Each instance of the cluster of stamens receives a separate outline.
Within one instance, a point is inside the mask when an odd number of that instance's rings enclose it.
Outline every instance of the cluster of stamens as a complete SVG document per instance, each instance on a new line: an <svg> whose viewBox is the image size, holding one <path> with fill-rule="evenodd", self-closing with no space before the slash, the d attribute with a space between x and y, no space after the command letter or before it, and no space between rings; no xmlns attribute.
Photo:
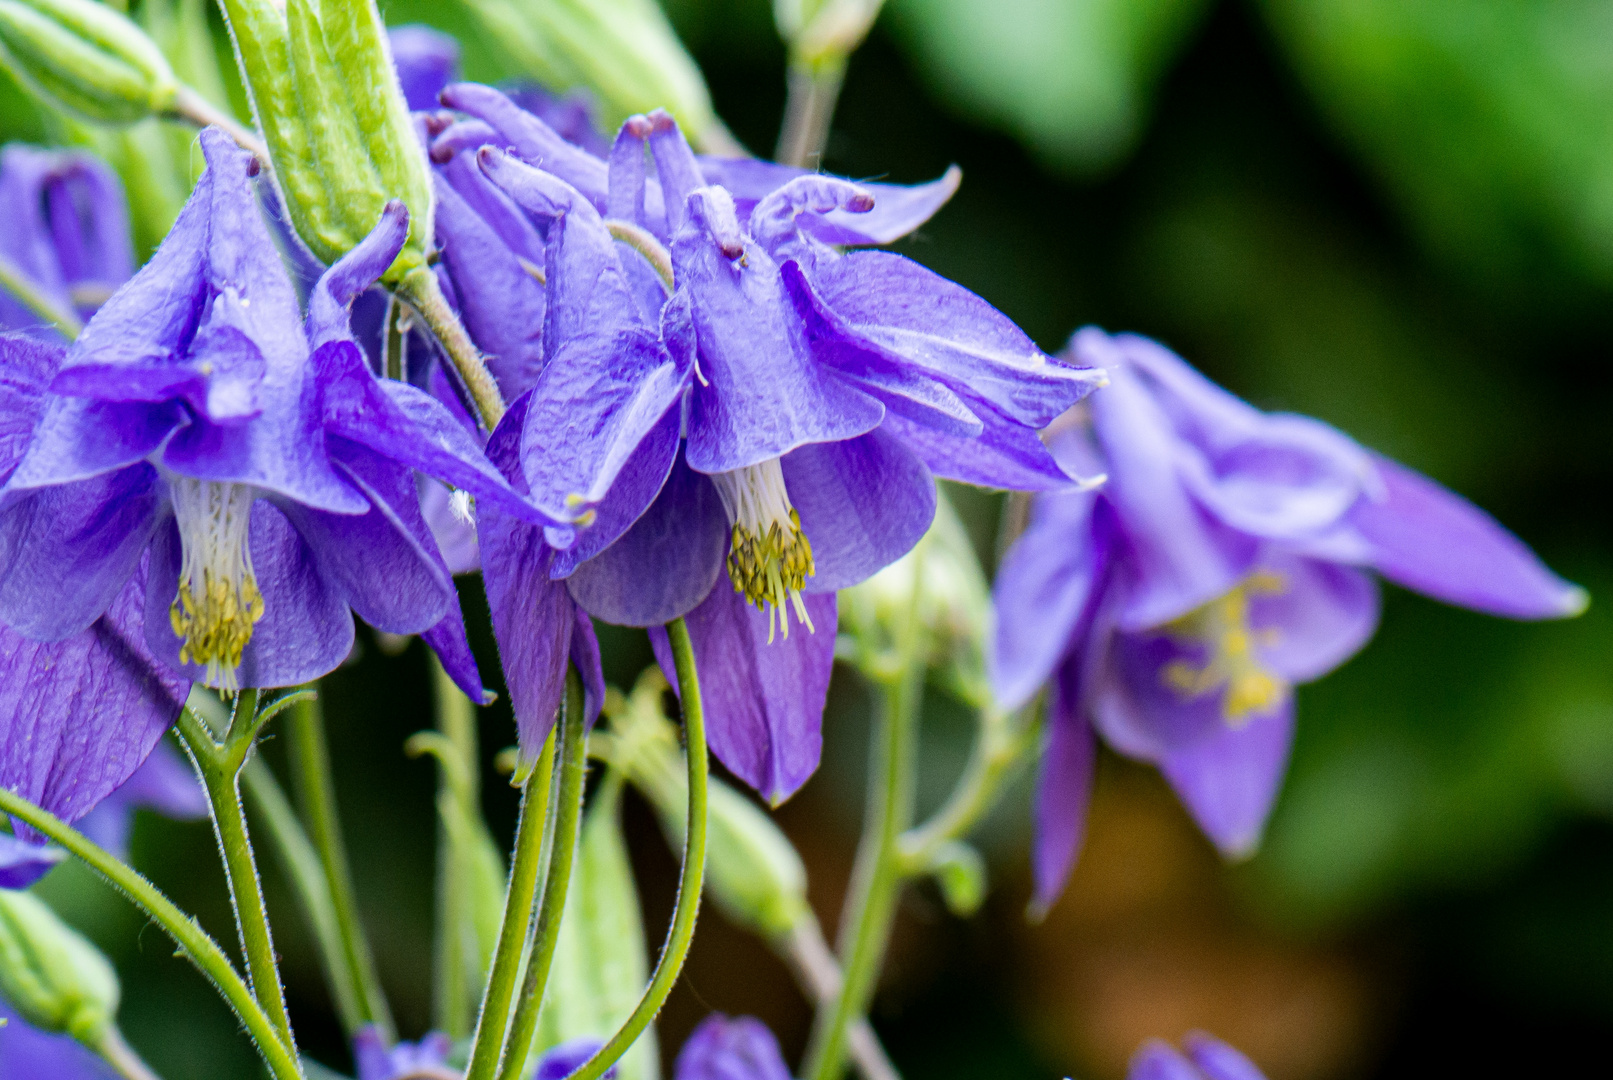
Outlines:
<svg viewBox="0 0 1613 1080"><path fill-rule="evenodd" d="M732 526L731 545L726 565L732 585L754 605L768 614L770 644L779 630L789 637L788 604L809 632L815 631L802 595L806 579L816 573L811 546L801 527L799 515L790 503L778 459L712 476Z"/></svg>
<svg viewBox="0 0 1613 1080"><path fill-rule="evenodd" d="M208 682L229 693L237 690L237 670L256 623L264 615L264 601L256 583L250 556L248 526L255 493L249 485L203 481L177 477L171 480L172 501L181 538L182 562L177 595L169 610L173 631L181 640L180 661L206 666Z"/></svg>
<svg viewBox="0 0 1613 1080"><path fill-rule="evenodd" d="M1268 713L1281 702L1289 690L1285 680L1266 669L1257 652L1257 646L1270 646L1278 639L1276 630L1255 630L1249 623L1249 597L1282 594L1287 586L1280 574L1259 570L1226 594L1165 626L1167 634L1181 641L1201 645L1208 651L1202 665L1179 659L1165 663L1160 672L1161 681L1188 701L1221 692L1221 716L1233 728L1241 727L1254 717Z"/></svg>

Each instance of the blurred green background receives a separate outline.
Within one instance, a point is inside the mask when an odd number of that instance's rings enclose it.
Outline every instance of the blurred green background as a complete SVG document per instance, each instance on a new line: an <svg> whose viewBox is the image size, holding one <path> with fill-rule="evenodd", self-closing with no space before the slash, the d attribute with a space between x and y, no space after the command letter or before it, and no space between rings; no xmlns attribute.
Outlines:
<svg viewBox="0 0 1613 1080"><path fill-rule="evenodd" d="M854 177L920 181L961 163L965 183L951 206L898 249L983 294L1052 351L1084 323L1153 334L1253 403L1315 414L1477 500L1594 595L1591 612L1574 623L1514 626L1389 590L1379 637L1344 670L1300 692L1296 757L1263 852L1243 866L1220 865L1153 774L1110 758L1102 763L1088 848L1069 893L1042 927L1025 925L1027 783L988 826L994 893L980 917L961 923L923 888L907 899L875 1020L906 1075L931 1079L1118 1077L1137 1042L1202 1026L1242 1046L1278 1080L1531 1068L1603 1055L1613 1028L1613 539L1606 507L1613 475L1613 377L1613 3L1606 0L892 0L866 47L853 58L824 167ZM326 704L363 907L404 1033L418 1036L428 1021L433 828L431 767L403 756L402 740L433 722L421 647L391 657L371 647L326 683ZM125 1031L168 1080L253 1076L255 1065L227 1015L156 930L78 868L61 868L41 888L116 958L126 978ZM666 0L731 129L757 153L771 151L782 109L784 57L766 0ZM779 816L808 859L818 913L831 930L855 842L869 699L852 672L840 671L831 695L824 769ZM810 1016L780 963L709 909L661 1030L667 1058L708 1009L756 1013L772 1023L794 1062ZM224 941L234 936L208 827L142 819L134 859ZM268 885L300 1035L317 1058L347 1064L314 955L271 865ZM627 821L653 941L670 911L676 868L646 808L630 798ZM925 718L924 797L939 800L968 749L969 717L937 699ZM622 686L651 658L642 635L607 633L607 674ZM387 18L466 29L449 0L392 0ZM1001 497L960 500L983 556L994 560ZM39 125L13 86L0 86L4 137L38 137ZM463 587L486 674L496 670L477 582ZM467 73L489 81L509 77L474 34L466 36ZM515 798L495 780L485 796L494 831L507 842ZM506 709L483 715L486 754L514 740Z"/></svg>

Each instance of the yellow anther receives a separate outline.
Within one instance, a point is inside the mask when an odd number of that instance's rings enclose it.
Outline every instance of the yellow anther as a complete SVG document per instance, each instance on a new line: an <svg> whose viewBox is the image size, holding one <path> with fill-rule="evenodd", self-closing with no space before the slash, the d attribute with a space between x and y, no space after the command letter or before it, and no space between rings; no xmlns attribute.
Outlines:
<svg viewBox="0 0 1613 1080"><path fill-rule="evenodd" d="M799 515L790 504L777 458L764 463L712 476L732 526L727 568L732 586L761 611L768 613L770 644L780 629L787 640L789 633L789 607L809 632L815 632L802 595L806 579L816 572L810 543L802 530Z"/></svg>
<svg viewBox="0 0 1613 1080"><path fill-rule="evenodd" d="M171 478L172 500L181 537L182 564L176 598L169 609L173 633L181 639L180 661L205 666L208 682L229 693L238 689L237 671L257 621L263 617L265 604L255 580L250 557L248 527L255 491L248 485L202 481L178 477Z"/></svg>
<svg viewBox="0 0 1613 1080"><path fill-rule="evenodd" d="M1276 644L1276 630L1254 630L1249 623L1249 597L1279 595L1288 587L1279 573L1256 571L1231 591L1165 626L1166 633L1180 642L1202 646L1207 654L1202 665L1179 659L1164 664L1159 675L1163 683L1188 701L1220 693L1222 718L1232 727L1240 727L1255 716L1266 714L1281 703L1289 691L1287 683L1264 666L1257 647Z"/></svg>

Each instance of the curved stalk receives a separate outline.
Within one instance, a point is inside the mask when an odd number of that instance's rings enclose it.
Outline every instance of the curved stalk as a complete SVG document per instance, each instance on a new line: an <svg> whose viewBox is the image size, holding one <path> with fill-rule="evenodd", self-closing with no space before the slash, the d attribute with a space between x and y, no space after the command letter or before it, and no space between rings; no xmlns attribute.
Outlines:
<svg viewBox="0 0 1613 1080"><path fill-rule="evenodd" d="M483 998L465 1080L493 1080L506 1034L510 1006L520 971L537 886L556 748L556 731L552 730L542 749L541 756L525 783L518 820L504 915Z"/></svg>
<svg viewBox="0 0 1613 1080"><path fill-rule="evenodd" d="M1028 749L1035 744L1038 725L1025 714L1011 716L997 712L993 704L983 711L980 729L969 761L948 801L922 824L906 831L899 839L898 852L904 874L911 876L924 873L941 847L951 841L961 839L993 808L1007 783L1015 774Z"/></svg>
<svg viewBox="0 0 1613 1080"><path fill-rule="evenodd" d="M124 1080L161 1080L128 1044L114 1024L106 1029L93 1048Z"/></svg>
<svg viewBox="0 0 1613 1080"><path fill-rule="evenodd" d="M74 340L83 329L83 324L75 311L60 307L50 298L39 291L22 271L8 259L0 254L0 290L11 295L36 315L53 325L69 340Z"/></svg>
<svg viewBox="0 0 1613 1080"><path fill-rule="evenodd" d="M686 960L697 917L705 868L708 762L702 701L693 649L684 619L680 618L666 625L675 661L685 726L688 779L688 809L682 870L676 904L667 938L648 987L630 1016L612 1038L567 1080L598 1080L615 1064L659 1013Z"/></svg>
<svg viewBox="0 0 1613 1080"><path fill-rule="evenodd" d="M217 841L222 855L242 949L253 993L275 1026L286 1049L297 1052L287 1011L263 895L239 790L239 775L262 724L258 712L259 691L245 687L238 695L229 731L222 742L216 741L210 729L186 707L175 725L194 763L209 798Z"/></svg>
<svg viewBox="0 0 1613 1080"><path fill-rule="evenodd" d="M241 147L251 153L266 167L271 164L267 145L255 132L240 123L230 114L216 106L201 94L189 86L182 84L178 87L172 109L173 118L184 120L199 128L217 126Z"/></svg>
<svg viewBox="0 0 1613 1080"><path fill-rule="evenodd" d="M574 667L567 671L565 704L560 749L560 782L549 869L521 993L509 1028L499 1080L519 1080L523 1073L533 1038L557 944L577 846L586 766L586 741L583 686Z"/></svg>
<svg viewBox="0 0 1613 1080"><path fill-rule="evenodd" d="M48 811L4 788L0 788L0 810L29 824L87 864L160 925L219 992L245 1028L275 1080L303 1080L296 1057L281 1040L278 1031L219 945L203 931L193 917L186 914L144 877Z"/></svg>
<svg viewBox="0 0 1613 1080"><path fill-rule="evenodd" d="M413 307L449 356L475 406L486 429L491 432L505 413L505 405L498 386L475 345L443 294L434 270L428 267L418 267L406 274L397 286L397 294Z"/></svg>

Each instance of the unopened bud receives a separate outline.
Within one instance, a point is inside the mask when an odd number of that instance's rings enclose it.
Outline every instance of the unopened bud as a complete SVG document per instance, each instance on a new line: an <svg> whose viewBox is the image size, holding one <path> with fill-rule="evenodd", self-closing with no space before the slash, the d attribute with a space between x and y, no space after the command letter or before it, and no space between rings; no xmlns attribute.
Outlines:
<svg viewBox="0 0 1613 1080"><path fill-rule="evenodd" d="M883 4L883 0L774 0L775 20L781 36L790 46L792 62L811 68L841 61L863 43Z"/></svg>
<svg viewBox="0 0 1613 1080"><path fill-rule="evenodd" d="M771 940L787 935L807 912L805 865L789 840L764 811L732 787L713 777L708 786L706 883L712 899L730 920ZM661 711L661 694L667 684L658 669L650 668L640 679L629 699L614 696L607 706L611 725L609 742L602 741L610 758L653 803L670 843L683 844L687 817L687 776L684 756L678 744L678 729Z"/></svg>
<svg viewBox="0 0 1613 1080"><path fill-rule="evenodd" d="M30 1025L44 1031L67 1034L90 1046L101 1046L113 1025L120 995L119 983L111 964L90 942L60 920L50 908L27 892L0 890L0 993Z"/></svg>
<svg viewBox="0 0 1613 1080"><path fill-rule="evenodd" d="M425 267L433 236L433 205L428 167L392 64L384 27L374 0L319 4L312 0L222 0L244 76L291 224L312 253L325 264L333 264L367 236L391 199L402 199L409 211L409 238L382 280L394 286L413 269Z"/></svg>
<svg viewBox="0 0 1613 1080"><path fill-rule="evenodd" d="M955 917L966 918L976 913L982 905L986 893L987 879L985 863L977 849L961 841L948 841L937 848L930 862L929 871L935 879L947 908Z"/></svg>
<svg viewBox="0 0 1613 1080"><path fill-rule="evenodd" d="M675 116L686 135L708 153L732 150L732 140L717 118L704 79L655 0L466 0L496 43L521 70L558 92L581 88L595 97L604 114L598 118L606 130L614 131L627 117L661 108Z"/></svg>
<svg viewBox="0 0 1613 1080"><path fill-rule="evenodd" d="M73 115L101 123L128 124L173 110L179 85L160 49L135 23L108 5L92 0L0 0L0 62L54 105Z"/></svg>

